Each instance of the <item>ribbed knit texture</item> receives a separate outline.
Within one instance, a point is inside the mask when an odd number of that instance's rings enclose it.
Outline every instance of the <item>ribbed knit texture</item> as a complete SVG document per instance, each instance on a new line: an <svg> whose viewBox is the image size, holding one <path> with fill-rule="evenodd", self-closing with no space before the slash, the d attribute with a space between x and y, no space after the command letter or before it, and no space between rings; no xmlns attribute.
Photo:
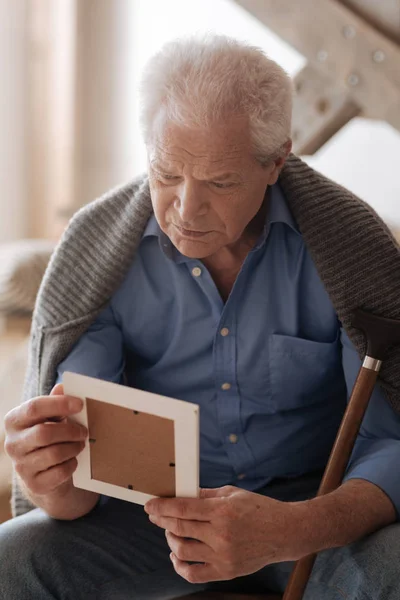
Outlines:
<svg viewBox="0 0 400 600"><path fill-rule="evenodd" d="M72 346L96 317L122 281L132 261L152 210L147 178L143 176L125 186L114 190L80 210L73 218L50 261L38 295L33 320L29 363L24 389L24 400L37 395L48 394L54 384L57 366L68 354ZM367 347L363 335L350 326L355 308L362 308L376 314L400 320L400 248L388 228L371 208L348 191L313 170L292 154L283 168L280 179L287 201L340 320L362 358ZM400 413L400 346L392 349L383 365L380 378L388 400L394 409ZM13 514L21 514L32 508L14 480L12 504Z"/></svg>

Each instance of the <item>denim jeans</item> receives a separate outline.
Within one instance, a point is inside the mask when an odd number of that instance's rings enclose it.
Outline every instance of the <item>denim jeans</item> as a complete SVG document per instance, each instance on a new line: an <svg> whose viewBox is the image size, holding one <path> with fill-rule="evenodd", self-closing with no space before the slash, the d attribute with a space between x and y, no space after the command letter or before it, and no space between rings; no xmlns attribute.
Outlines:
<svg viewBox="0 0 400 600"><path fill-rule="evenodd" d="M283 592L294 563L271 564L252 575L225 582L202 585L190 584L176 574L171 564L164 531L152 524L140 506L103 496L96 508L86 516L73 521L61 521L50 518L40 508L0 525L0 600L125 600L142 599L167 600L205 589L243 592L260 591ZM346 547L323 551L318 556L303 600L400 600L400 524L393 524ZM292 480L276 480L258 492L285 501L303 500L316 494L321 474L317 473Z"/></svg>

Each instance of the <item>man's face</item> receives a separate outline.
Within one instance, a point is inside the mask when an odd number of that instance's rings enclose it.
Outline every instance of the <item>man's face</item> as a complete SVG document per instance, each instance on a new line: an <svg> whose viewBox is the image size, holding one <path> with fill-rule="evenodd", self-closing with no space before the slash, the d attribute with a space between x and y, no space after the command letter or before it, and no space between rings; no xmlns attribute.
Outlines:
<svg viewBox="0 0 400 600"><path fill-rule="evenodd" d="M275 164L263 168L252 156L248 126L245 119L230 120L211 130L203 130L179 126L166 120L161 112L154 123L152 140L148 147L148 168L152 202L156 218L162 230L182 254L188 257L201 259L213 255L221 249L238 241L249 223L261 207L267 186L276 182L279 172Z"/></svg>

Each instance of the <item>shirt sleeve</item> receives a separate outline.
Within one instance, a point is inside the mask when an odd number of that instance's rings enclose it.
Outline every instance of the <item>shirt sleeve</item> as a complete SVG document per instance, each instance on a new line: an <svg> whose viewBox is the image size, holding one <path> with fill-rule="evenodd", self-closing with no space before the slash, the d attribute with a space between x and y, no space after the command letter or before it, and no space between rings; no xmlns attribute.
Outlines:
<svg viewBox="0 0 400 600"><path fill-rule="evenodd" d="M65 359L57 367L57 383L62 381L63 372L69 371L121 384L125 363L122 332L115 319L111 304L104 309L84 334L79 339Z"/></svg>
<svg viewBox="0 0 400 600"><path fill-rule="evenodd" d="M358 478L369 481L382 489L392 501L396 509L398 521L400 518L400 479L397 475L400 458L400 415L393 410L385 397L383 391L378 382L374 389L359 432L343 481ZM355 381L362 363L354 346L342 328L341 336L343 356L343 365L349 399Z"/></svg>

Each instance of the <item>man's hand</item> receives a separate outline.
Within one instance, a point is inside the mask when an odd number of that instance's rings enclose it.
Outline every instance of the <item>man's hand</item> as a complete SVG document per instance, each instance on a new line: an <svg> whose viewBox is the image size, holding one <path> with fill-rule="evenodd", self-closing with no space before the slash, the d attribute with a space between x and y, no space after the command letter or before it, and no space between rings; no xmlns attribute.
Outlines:
<svg viewBox="0 0 400 600"><path fill-rule="evenodd" d="M153 523L165 529L168 543L172 551L171 558L176 572L191 583L201 583L220 580L227 580L253 573L271 563L297 560L307 555L331 548L347 545L395 521L396 513L393 503L379 487L365 480L353 479L346 482L331 493L300 502L282 502L254 493L230 486L214 489L202 489L199 499L172 498L168 499L152 499L145 505L145 509ZM193 562L203 564L187 564Z"/></svg>
<svg viewBox="0 0 400 600"><path fill-rule="evenodd" d="M231 486L227 486L217 489L201 489L199 500L178 498L164 499L159 498L150 500L144 507L151 521L165 530L168 543L172 551L170 556L177 573L191 583L201 583L222 580L227 580L253 573L271 563L297 560L310 552L299 534L299 521L302 517L301 503L292 503L282 502ZM193 562L202 564L187 564Z"/></svg>
<svg viewBox="0 0 400 600"><path fill-rule="evenodd" d="M33 398L10 411L5 418L6 437L4 446L13 463L15 471L18 475L23 493L37 506L41 508L50 516L60 519L75 519L88 513L98 501L99 494L74 487L72 477L77 465L77 455L83 450L88 433L87 429L73 420L73 416L82 409L82 400L64 395L62 385L58 384L53 389L50 395Z"/></svg>
<svg viewBox="0 0 400 600"><path fill-rule="evenodd" d="M4 420L5 424L6 436L4 445L6 452L13 462L15 470L30 493L40 495L47 495L66 483L72 486L72 475L78 465L76 457L84 448L87 435L87 429L68 418L80 411L82 407L82 400L78 398L73 398L63 395L63 387L60 383L54 388L49 396L36 397L16 407L7 414Z"/></svg>

